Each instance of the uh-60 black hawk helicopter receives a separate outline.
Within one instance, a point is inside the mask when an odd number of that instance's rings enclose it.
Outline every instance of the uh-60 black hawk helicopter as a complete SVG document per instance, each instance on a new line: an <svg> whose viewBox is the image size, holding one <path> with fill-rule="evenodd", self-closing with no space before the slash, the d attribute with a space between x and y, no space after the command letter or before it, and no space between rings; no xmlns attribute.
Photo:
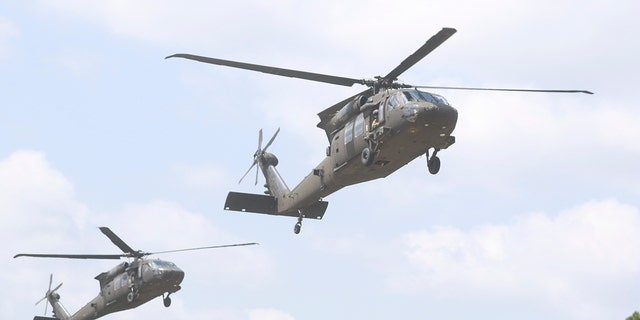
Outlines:
<svg viewBox="0 0 640 320"><path fill-rule="evenodd" d="M109 271L101 273L94 278L100 282L100 293L92 300L74 314L70 314L60 302L60 296L56 291L61 287L62 283L51 290L53 275L50 276L49 287L44 296L36 305L46 299L52 307L54 317L36 316L33 320L85 320L96 319L111 313L135 308L157 297L162 296L165 307L169 307L172 303L169 295L181 289L180 285L184 277L184 272L172 262L156 259L147 259L143 257L156 254L240 246L254 245L258 243L247 243L202 247L155 252L151 253L133 249L107 227L100 227L101 231L117 246L122 250L124 254L17 254L13 258L22 257L89 259L113 259L130 258L134 261L120 263ZM48 311L45 305L45 316Z"/></svg>
<svg viewBox="0 0 640 320"><path fill-rule="evenodd" d="M326 151L326 158L307 175L293 190L289 189L275 168L278 163L276 156L266 151L278 134L279 129L262 149L262 129L259 133L258 146L253 163L245 175L257 164L266 178L266 195L260 195L230 192L225 203L226 210L298 217L298 221L293 230L299 234L303 218L322 219L328 203L322 198L346 186L388 176L417 157L426 154L428 169L431 174L437 174L440 168L440 160L437 155L440 151L449 147L455 142L455 137L451 135L456 125L458 113L443 96L417 90L421 88L442 89L572 93L592 93L584 90L547 90L424 86L416 86L396 82L397 78L454 34L456 30L452 28L444 28L384 77L378 76L373 79L356 79L212 58L188 54L175 54L168 57L179 57L219 65L256 71L275 75L309 80L345 86L360 84L368 86L366 90L337 103L318 114L320 121L317 126L325 131L330 144Z"/></svg>

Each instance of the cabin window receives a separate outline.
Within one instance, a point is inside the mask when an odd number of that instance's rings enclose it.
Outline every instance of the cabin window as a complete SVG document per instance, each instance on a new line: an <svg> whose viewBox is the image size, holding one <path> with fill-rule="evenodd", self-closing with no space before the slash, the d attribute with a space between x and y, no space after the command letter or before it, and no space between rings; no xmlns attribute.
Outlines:
<svg viewBox="0 0 640 320"><path fill-rule="evenodd" d="M360 113L355 120L354 131L354 136L357 137L363 134L364 130L364 115L361 113Z"/></svg>
<svg viewBox="0 0 640 320"><path fill-rule="evenodd" d="M122 287L126 287L128 284L128 282L129 278L127 273L125 273L118 279L116 279L113 281L114 285L114 290L117 290Z"/></svg>
<svg viewBox="0 0 640 320"><path fill-rule="evenodd" d="M353 120L348 122L347 123L345 126L345 134L344 138L345 144L346 144L350 143L353 139L353 128L354 122Z"/></svg>

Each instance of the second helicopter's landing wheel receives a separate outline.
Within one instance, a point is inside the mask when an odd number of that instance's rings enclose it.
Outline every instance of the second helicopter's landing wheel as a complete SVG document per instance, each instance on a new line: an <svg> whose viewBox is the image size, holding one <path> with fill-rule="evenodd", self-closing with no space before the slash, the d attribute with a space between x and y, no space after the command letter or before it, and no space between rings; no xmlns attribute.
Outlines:
<svg viewBox="0 0 640 320"><path fill-rule="evenodd" d="M164 306L168 308L169 306L170 308L171 302L172 302L170 297L167 294L167 296L163 298L163 302Z"/></svg>
<svg viewBox="0 0 640 320"><path fill-rule="evenodd" d="M438 173L440 169L441 164L440 159L436 156L434 156L430 159L429 159L427 163L429 172L434 175Z"/></svg>
<svg viewBox="0 0 640 320"><path fill-rule="evenodd" d="M361 157L361 163L362 161L363 165L368 166L372 164L373 162L374 157L373 153L370 148L366 147L362 150Z"/></svg>

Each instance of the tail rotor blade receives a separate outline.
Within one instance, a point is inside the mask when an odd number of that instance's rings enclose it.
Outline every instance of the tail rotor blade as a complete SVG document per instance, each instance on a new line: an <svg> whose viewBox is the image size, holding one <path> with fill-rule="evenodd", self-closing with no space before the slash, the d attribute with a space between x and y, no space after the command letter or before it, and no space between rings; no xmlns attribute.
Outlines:
<svg viewBox="0 0 640 320"><path fill-rule="evenodd" d="M255 181L254 185L257 185L258 181L259 173L259 169L260 168L256 167Z"/></svg>
<svg viewBox="0 0 640 320"><path fill-rule="evenodd" d="M254 160L253 164L250 167L242 177L239 181L238 183L240 184L242 181L251 170L257 163L257 160Z"/></svg>
<svg viewBox="0 0 640 320"><path fill-rule="evenodd" d="M35 303L36 306L40 303L47 298L46 294L44 297L39 300ZM45 315L46 313L46 308L45 310Z"/></svg>
<svg viewBox="0 0 640 320"><path fill-rule="evenodd" d="M263 136L263 132L261 128L259 131L258 148L257 150L261 150L262 149L261 145L262 147Z"/></svg>
<svg viewBox="0 0 640 320"><path fill-rule="evenodd" d="M279 127L273 136L269 141L262 151L264 152L273 142L278 134L280 130L280 129Z"/></svg>
<svg viewBox="0 0 640 320"><path fill-rule="evenodd" d="M51 291L51 292L55 292L56 291L61 287L63 283L61 283L52 290Z"/></svg>

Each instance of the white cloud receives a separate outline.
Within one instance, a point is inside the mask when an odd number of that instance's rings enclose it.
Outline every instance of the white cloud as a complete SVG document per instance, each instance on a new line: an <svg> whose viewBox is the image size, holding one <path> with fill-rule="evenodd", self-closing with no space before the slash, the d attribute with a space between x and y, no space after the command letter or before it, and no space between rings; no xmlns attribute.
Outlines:
<svg viewBox="0 0 640 320"><path fill-rule="evenodd" d="M0 211L4 212L1 219L2 225L9 228L16 228L21 229L29 227L43 228L43 227L67 229L66 222L59 221L61 219L70 220L76 228L83 226L86 216L87 210L84 205L76 201L74 187L62 174L51 168L43 153L29 150L21 150L13 153L6 159L0 161Z"/></svg>
<svg viewBox="0 0 640 320"><path fill-rule="evenodd" d="M632 282L640 276L640 255L637 250L640 245L640 210L636 207L620 203L614 200L590 202L562 212L554 216L541 213L530 214L519 218L510 224L484 225L465 230L452 227L437 227L430 230L413 232L404 236L404 258L409 267L404 272L389 279L389 288L396 292L427 292L437 298L479 299L491 303L514 303L536 298L529 302L534 306L549 305L568 316L598 319L614 312L611 306L623 306L633 311L634 298L638 292Z"/></svg>

